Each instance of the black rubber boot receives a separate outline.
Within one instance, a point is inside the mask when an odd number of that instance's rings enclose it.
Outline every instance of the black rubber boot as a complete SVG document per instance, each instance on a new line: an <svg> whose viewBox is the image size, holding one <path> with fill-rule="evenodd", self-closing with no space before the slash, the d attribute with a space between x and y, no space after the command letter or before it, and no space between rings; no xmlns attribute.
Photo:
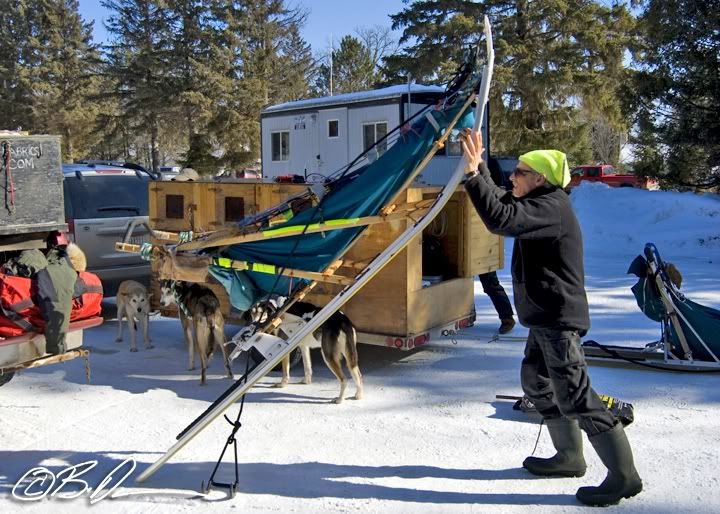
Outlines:
<svg viewBox="0 0 720 514"><path fill-rule="evenodd" d="M522 464L532 474L543 476L572 477L582 477L586 471L586 464L583 456L582 443L582 434L577 420L563 417L545 420L554 446L557 451L556 455L549 458L527 457Z"/></svg>
<svg viewBox="0 0 720 514"><path fill-rule="evenodd" d="M607 478L597 487L580 487L576 494L577 499L584 504L592 506L604 506L617 504L622 498L629 498L636 495L642 491L642 481L634 465L633 457L629 442L625 434L622 424L618 423L611 429L589 438L592 445L603 463L608 469Z"/></svg>

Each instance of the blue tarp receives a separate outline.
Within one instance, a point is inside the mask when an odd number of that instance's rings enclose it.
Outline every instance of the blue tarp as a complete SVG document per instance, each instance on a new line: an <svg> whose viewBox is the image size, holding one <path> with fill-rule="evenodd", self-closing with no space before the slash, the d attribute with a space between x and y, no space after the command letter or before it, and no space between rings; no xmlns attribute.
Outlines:
<svg viewBox="0 0 720 514"><path fill-rule="evenodd" d="M357 218L375 215L393 198L462 107L464 98L460 98L445 110L431 110L430 114L440 127L439 133L425 117L420 117L413 125L411 130L404 131L390 148L376 160L334 184L317 208L312 208L299 213L284 224L272 226L272 230L333 220ZM231 246L215 256L226 257L235 260L273 265L286 268L317 272L323 271L340 256L365 227L359 227L238 244ZM231 270L212 265L209 272L224 285L234 308L243 311L248 310L255 302L272 293L286 296L304 285L305 281L256 272ZM473 127L474 116L472 108L468 108L454 129Z"/></svg>

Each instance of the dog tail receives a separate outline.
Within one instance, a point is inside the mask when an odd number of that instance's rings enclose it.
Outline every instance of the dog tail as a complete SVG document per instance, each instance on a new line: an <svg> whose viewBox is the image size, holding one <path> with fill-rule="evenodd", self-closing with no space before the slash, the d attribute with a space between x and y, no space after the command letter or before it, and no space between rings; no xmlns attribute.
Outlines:
<svg viewBox="0 0 720 514"><path fill-rule="evenodd" d="M341 325L341 329L344 333L346 338L346 357L348 368L358 367L359 361L357 347L357 335L353 324L344 314L340 313L343 317Z"/></svg>
<svg viewBox="0 0 720 514"><path fill-rule="evenodd" d="M70 242L67 246L66 251L71 264L73 268L76 272L82 272L86 271L87 266L87 262L85 254L82 250L76 243Z"/></svg>
<svg viewBox="0 0 720 514"><path fill-rule="evenodd" d="M224 320L220 312L216 311L209 319L210 326L211 340L207 350L208 352L208 357L212 354L216 346L223 348L226 342L224 331Z"/></svg>

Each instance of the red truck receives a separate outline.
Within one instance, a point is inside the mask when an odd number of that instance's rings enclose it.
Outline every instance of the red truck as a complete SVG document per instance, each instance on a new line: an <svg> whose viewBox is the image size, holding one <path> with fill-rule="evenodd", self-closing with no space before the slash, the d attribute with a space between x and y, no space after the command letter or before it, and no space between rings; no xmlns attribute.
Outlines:
<svg viewBox="0 0 720 514"><path fill-rule="evenodd" d="M619 174L613 166L608 164L597 164L595 165L584 165L575 167L571 172L571 181L568 188L572 188L577 186L583 181L600 182L612 187L631 187L651 190L655 190L659 188L658 181L655 179L626 174Z"/></svg>

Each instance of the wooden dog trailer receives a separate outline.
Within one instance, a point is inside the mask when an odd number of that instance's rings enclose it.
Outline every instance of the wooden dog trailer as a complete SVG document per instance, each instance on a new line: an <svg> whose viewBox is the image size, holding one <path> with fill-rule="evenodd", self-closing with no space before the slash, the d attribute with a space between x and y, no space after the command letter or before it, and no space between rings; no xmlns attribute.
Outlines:
<svg viewBox="0 0 720 514"><path fill-rule="evenodd" d="M472 324L475 318L474 297L474 276L503 267L503 239L489 233L476 213L464 189L459 188L430 227L404 250L365 287L342 308L357 327L359 342L393 347L408 350ZM170 232L191 231L196 233L228 227L244 217L267 209L307 189L307 184L284 184L256 180L208 181L194 182L157 181L150 186L149 211L150 225L153 230ZM369 226L343 258L356 263L367 262L381 252L413 222L410 217ZM407 188L396 201L396 206L434 198L441 188L424 186ZM305 300L322 307L338 293L343 285L324 282L317 285ZM223 312L229 322L240 322L241 313L231 307L225 289L209 277L205 284L213 290L220 300ZM177 311L159 306L159 262L152 260L153 308L161 310L164 315L175 315ZM423 251L423 239L436 241L434 252ZM338 276L353 271L341 267Z"/></svg>

